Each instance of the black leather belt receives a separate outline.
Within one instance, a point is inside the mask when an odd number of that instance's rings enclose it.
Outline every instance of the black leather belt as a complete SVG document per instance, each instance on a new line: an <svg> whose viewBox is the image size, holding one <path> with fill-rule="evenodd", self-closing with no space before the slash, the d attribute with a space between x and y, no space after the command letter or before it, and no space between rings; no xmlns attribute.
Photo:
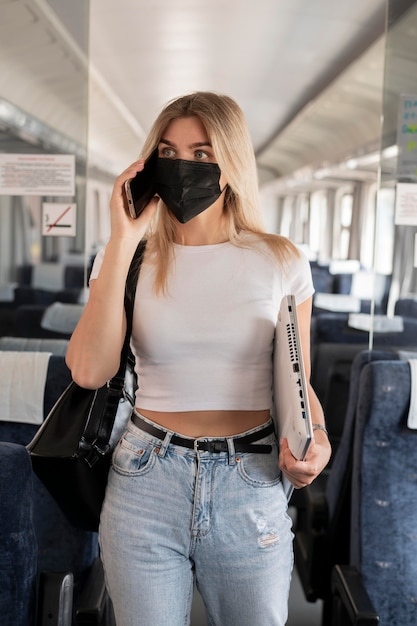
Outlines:
<svg viewBox="0 0 417 626"><path fill-rule="evenodd" d="M220 439L212 439L207 441L182 437L174 434L170 439L170 443L198 451L204 451L214 453L229 452L227 439L232 439L235 452L247 452L265 454L272 452L272 446L267 444L253 444L253 443L274 432L274 426L272 423L264 428L254 433L240 437L231 437ZM132 416L133 423L142 430L163 441L168 433L161 428L151 425L133 411Z"/></svg>

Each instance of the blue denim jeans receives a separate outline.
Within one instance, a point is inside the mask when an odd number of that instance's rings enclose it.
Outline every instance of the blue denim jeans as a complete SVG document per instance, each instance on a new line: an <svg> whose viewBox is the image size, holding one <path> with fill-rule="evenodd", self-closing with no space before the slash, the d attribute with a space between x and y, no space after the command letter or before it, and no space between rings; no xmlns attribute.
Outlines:
<svg viewBox="0 0 417 626"><path fill-rule="evenodd" d="M256 442L273 445L270 454L235 453L233 439L228 439L228 452L211 453L170 444L171 432L162 441L143 431L130 421L115 450L100 523L100 542L107 584L114 606L117 626L185 626L189 624L194 578L205 605L208 624L218 626L284 626L287 618L287 606L293 559L291 521L287 513L287 503L280 480L277 443L274 433ZM241 436L261 430L262 426L246 432Z"/></svg>

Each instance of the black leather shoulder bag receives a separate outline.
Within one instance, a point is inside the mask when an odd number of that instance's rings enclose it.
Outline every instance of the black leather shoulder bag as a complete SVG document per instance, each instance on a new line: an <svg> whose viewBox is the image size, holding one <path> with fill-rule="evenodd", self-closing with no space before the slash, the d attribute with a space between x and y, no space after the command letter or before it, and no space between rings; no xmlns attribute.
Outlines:
<svg viewBox="0 0 417 626"><path fill-rule="evenodd" d="M98 529L100 514L104 496L113 448L117 439L113 432L116 427L118 412L123 414L122 420L127 423L134 401L134 359L130 349L130 339L132 327L133 308L140 266L145 246L145 242L140 242L131 263L127 278L125 292L125 306L127 321L127 328L118 372L107 384L96 390L84 389L72 381L57 401L30 443L26 446L31 458L33 470L54 498L72 524L77 527L94 531ZM118 428L120 433L124 426L119 423Z"/></svg>

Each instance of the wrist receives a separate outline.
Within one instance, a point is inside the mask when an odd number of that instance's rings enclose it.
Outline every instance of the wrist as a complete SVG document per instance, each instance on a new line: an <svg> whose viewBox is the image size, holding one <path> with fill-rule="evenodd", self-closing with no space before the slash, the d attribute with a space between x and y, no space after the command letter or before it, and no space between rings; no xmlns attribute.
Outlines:
<svg viewBox="0 0 417 626"><path fill-rule="evenodd" d="M322 431L329 439L329 435L326 427L325 426L325 425L318 423L313 423L312 426L313 432L318 431Z"/></svg>
<svg viewBox="0 0 417 626"><path fill-rule="evenodd" d="M139 243L139 238L119 237L111 236L106 245L106 255L112 258L113 262L120 263L130 263L133 256Z"/></svg>

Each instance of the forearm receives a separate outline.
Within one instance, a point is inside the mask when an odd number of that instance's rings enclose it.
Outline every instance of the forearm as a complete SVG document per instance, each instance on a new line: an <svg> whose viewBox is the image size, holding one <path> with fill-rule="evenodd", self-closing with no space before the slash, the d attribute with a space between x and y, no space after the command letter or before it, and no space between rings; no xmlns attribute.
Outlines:
<svg viewBox="0 0 417 626"><path fill-rule="evenodd" d="M325 427L325 418L321 404L316 394L310 384L309 384L308 388L308 392L310 412L313 424L319 424Z"/></svg>

